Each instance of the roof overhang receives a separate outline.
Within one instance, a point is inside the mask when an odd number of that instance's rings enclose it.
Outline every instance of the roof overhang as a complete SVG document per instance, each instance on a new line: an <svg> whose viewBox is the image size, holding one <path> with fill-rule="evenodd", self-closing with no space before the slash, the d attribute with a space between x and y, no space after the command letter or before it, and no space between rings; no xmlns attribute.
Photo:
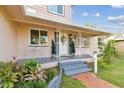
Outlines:
<svg viewBox="0 0 124 93"><path fill-rule="evenodd" d="M55 28L58 28L70 31L83 32L81 33L87 34L91 36L101 36L110 35L111 33L106 32L96 29L85 27L78 26L73 24L62 23L55 21L48 20L36 17L35 16L25 15L24 10L23 12L21 6L14 6L8 5L10 6L3 6L3 10L4 8L5 10L9 16L11 21L22 23L31 24L37 25L41 25Z"/></svg>

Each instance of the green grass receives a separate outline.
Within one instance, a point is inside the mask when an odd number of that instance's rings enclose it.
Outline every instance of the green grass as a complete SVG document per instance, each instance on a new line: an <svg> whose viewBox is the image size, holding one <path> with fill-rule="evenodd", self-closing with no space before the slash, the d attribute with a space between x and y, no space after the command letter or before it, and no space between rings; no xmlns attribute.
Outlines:
<svg viewBox="0 0 124 93"><path fill-rule="evenodd" d="M78 80L73 79L70 77L63 75L62 78L62 82L60 86L62 88L85 88L87 86L84 85Z"/></svg>
<svg viewBox="0 0 124 93"><path fill-rule="evenodd" d="M124 87L124 55L118 57L117 58L113 57L112 57L111 61L112 63L107 65L107 66L104 67L100 65L98 65L98 76L103 79L109 82L118 87L122 87L120 88Z"/></svg>

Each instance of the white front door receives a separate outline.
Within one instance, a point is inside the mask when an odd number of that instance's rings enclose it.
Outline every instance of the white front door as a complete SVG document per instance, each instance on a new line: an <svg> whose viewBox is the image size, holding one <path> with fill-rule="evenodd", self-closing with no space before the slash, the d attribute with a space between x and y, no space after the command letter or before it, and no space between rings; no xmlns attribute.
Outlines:
<svg viewBox="0 0 124 93"><path fill-rule="evenodd" d="M68 49L69 45L68 34L67 32L60 32L60 49L59 47L60 51L60 56L65 56L69 55Z"/></svg>

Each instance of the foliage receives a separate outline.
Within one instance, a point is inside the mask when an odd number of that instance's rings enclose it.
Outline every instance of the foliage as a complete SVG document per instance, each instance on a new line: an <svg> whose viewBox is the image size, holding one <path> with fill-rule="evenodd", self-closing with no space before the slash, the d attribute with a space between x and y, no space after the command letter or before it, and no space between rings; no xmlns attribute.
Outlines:
<svg viewBox="0 0 124 93"><path fill-rule="evenodd" d="M66 38L63 34L61 37L61 41L63 44L64 46L66 39Z"/></svg>
<svg viewBox="0 0 124 93"><path fill-rule="evenodd" d="M46 69L45 72L45 74L47 77L46 81L49 82L54 78L57 73L57 68L49 68L51 69Z"/></svg>
<svg viewBox="0 0 124 93"><path fill-rule="evenodd" d="M35 60L28 60L23 64L19 64L15 62L9 61L11 62L0 62L0 87L5 88L19 87L26 88L38 88L47 87L47 85L51 79L53 79L56 74L57 70L58 69L53 68L49 69L46 70L41 68L40 64Z"/></svg>
<svg viewBox="0 0 124 93"><path fill-rule="evenodd" d="M56 54L56 49L54 41L52 39L52 56Z"/></svg>
<svg viewBox="0 0 124 93"><path fill-rule="evenodd" d="M0 69L4 67L4 62L0 61Z"/></svg>
<svg viewBox="0 0 124 93"><path fill-rule="evenodd" d="M62 77L62 81L60 87L63 88L84 88L87 87L80 82L81 81L75 80L73 78L63 75Z"/></svg>
<svg viewBox="0 0 124 93"><path fill-rule="evenodd" d="M102 54L103 54L102 58L99 60L101 63L102 64L107 64L111 62L111 57L113 56L117 56L117 53L114 46L114 41L112 40L110 40L107 45L105 45L104 49Z"/></svg>
<svg viewBox="0 0 124 93"><path fill-rule="evenodd" d="M102 56L102 51L104 50L104 46L103 39L102 38L98 38L98 44L99 52L100 52L99 56Z"/></svg>
<svg viewBox="0 0 124 93"><path fill-rule="evenodd" d="M87 22L85 25L85 26L93 28L97 28L96 27L94 24Z"/></svg>
<svg viewBox="0 0 124 93"><path fill-rule="evenodd" d="M8 87L12 88L10 87L14 87L14 83L18 82L18 75L19 73L15 70L17 69L16 66L17 64L15 62L9 61L11 62L1 63L2 65L0 68L0 76L1 82L0 83L0 87L8 88Z"/></svg>
<svg viewBox="0 0 124 93"><path fill-rule="evenodd" d="M33 60L27 60L24 65L26 71L27 70L36 69L40 67L40 66L37 61L32 59Z"/></svg>
<svg viewBox="0 0 124 93"><path fill-rule="evenodd" d="M20 82L15 86L18 88L43 88L47 87L47 83L41 80L32 80L28 81Z"/></svg>
<svg viewBox="0 0 124 93"><path fill-rule="evenodd" d="M24 81L33 80L40 80L45 81L46 75L44 74L44 70L40 68L40 66L37 62L36 60L28 60L24 65L25 74L24 77Z"/></svg>

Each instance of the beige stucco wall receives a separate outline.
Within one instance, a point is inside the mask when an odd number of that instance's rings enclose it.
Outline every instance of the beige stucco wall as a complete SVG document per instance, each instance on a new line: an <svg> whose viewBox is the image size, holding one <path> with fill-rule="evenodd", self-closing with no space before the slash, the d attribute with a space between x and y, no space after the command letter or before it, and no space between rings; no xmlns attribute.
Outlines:
<svg viewBox="0 0 124 93"><path fill-rule="evenodd" d="M54 31L57 29L54 29L46 27L33 25L24 24L20 24L18 25L17 34L17 40L18 44L17 42L18 50L18 54L17 52L18 56L18 59L22 59L33 58L50 57L51 55L51 42L53 38L54 40ZM45 29L48 31L48 42L49 42L48 46L47 46L43 47L45 46L33 47L29 46L30 39L28 38L30 37L29 34L29 30L30 28L34 28Z"/></svg>
<svg viewBox="0 0 124 93"><path fill-rule="evenodd" d="M17 56L18 54L18 59L22 59L35 58L50 57L51 57L51 42L53 38L54 40L54 31L55 33L56 29L54 29L46 27L33 25L23 24L18 24L17 35L17 43L18 51ZM29 44L29 28L35 28L46 29L48 32L48 37L49 45L46 47L30 47ZM67 40L66 41L64 45L62 44L61 39L60 41L60 55L68 55L68 34L70 33L62 30L60 32L60 39L61 37L64 31L64 35L65 35ZM85 48L82 48L82 50L86 50L87 49L88 51L93 53L93 51L98 51L97 39L98 39L97 37L93 37L90 39L90 43L89 47ZM76 48L76 54L77 56L80 52L80 49L78 48ZM84 54L86 53L85 51Z"/></svg>
<svg viewBox="0 0 124 93"><path fill-rule="evenodd" d="M12 57L12 56L16 56L17 52L16 39L16 31L14 27L15 24L9 21L7 14L5 13L1 6L0 7L0 60L3 61L7 61L13 58Z"/></svg>
<svg viewBox="0 0 124 93"><path fill-rule="evenodd" d="M94 37L91 37L90 42L90 49L93 54L94 51L98 51L96 52L99 53L98 44L98 36Z"/></svg>
<svg viewBox="0 0 124 93"><path fill-rule="evenodd" d="M97 50L98 55L99 54L98 43L98 36L94 36L96 37L89 37L89 45L86 47L81 48L83 49L77 48L76 47L76 52L77 56L79 54L85 54L89 53L93 54L95 50L96 52Z"/></svg>

